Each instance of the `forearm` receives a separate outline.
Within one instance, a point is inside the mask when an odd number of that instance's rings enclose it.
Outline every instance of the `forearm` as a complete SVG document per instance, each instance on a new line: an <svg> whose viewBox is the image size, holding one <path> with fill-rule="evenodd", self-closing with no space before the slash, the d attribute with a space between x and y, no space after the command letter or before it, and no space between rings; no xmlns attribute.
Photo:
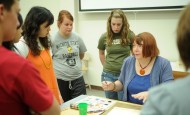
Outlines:
<svg viewBox="0 0 190 115"><path fill-rule="evenodd" d="M103 50L99 50L99 57L102 64L103 66L105 62L105 51Z"/></svg>
<svg viewBox="0 0 190 115"><path fill-rule="evenodd" d="M61 110L60 109L59 105L56 99L55 100L55 96L51 107L48 109L42 112L39 113L42 115L60 115Z"/></svg>
<svg viewBox="0 0 190 115"><path fill-rule="evenodd" d="M102 56L103 55L99 56L100 58L100 62L101 60L102 66L105 62L105 56L104 55Z"/></svg>
<svg viewBox="0 0 190 115"><path fill-rule="evenodd" d="M85 53L81 53L79 54L81 61L84 57Z"/></svg>

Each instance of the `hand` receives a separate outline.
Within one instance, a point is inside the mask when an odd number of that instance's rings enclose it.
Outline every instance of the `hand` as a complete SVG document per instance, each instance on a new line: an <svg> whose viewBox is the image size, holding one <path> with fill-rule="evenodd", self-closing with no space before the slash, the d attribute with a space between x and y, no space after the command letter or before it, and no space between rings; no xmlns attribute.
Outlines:
<svg viewBox="0 0 190 115"><path fill-rule="evenodd" d="M64 103L64 101L60 93L59 95L59 100L60 100L59 104L62 105L60 104Z"/></svg>
<svg viewBox="0 0 190 115"><path fill-rule="evenodd" d="M42 115L40 113L36 112L31 109L30 110L31 115Z"/></svg>
<svg viewBox="0 0 190 115"><path fill-rule="evenodd" d="M113 90L114 86L114 84L112 82L108 81L104 81L103 80L102 85L103 90L108 91Z"/></svg>
<svg viewBox="0 0 190 115"><path fill-rule="evenodd" d="M143 102L144 104L148 97L148 91L143 91L145 92L141 92L137 94L133 94L132 97L136 99L143 100Z"/></svg>

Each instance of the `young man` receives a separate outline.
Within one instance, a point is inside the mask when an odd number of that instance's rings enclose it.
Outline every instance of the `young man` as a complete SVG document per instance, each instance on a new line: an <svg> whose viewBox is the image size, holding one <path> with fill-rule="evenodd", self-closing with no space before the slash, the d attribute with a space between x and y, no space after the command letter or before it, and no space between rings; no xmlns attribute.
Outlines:
<svg viewBox="0 0 190 115"><path fill-rule="evenodd" d="M17 0L0 0L0 58L0 94L0 114L7 115L28 115L34 113L38 113L42 115L59 115L60 111L59 106L52 94L45 84L40 78L39 74L29 62L12 52L7 50L2 46L2 42L5 41L9 41L14 39L14 34L15 36L17 26L19 23L17 17L17 15L20 9L19 8L19 1Z"/></svg>

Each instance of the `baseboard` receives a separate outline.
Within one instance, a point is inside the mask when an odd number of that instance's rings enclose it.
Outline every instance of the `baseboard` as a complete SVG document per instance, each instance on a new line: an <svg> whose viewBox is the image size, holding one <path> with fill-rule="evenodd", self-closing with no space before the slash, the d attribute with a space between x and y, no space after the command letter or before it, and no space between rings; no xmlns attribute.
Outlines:
<svg viewBox="0 0 190 115"><path fill-rule="evenodd" d="M103 91L102 87L100 86L91 85L91 89L99 90ZM89 88L89 87L88 86L88 88Z"/></svg>

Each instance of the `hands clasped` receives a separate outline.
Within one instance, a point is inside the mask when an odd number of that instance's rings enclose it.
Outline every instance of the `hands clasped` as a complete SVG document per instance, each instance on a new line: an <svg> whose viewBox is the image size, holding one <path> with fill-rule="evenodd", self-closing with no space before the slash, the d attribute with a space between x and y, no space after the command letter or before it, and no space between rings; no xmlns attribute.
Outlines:
<svg viewBox="0 0 190 115"><path fill-rule="evenodd" d="M102 87L104 91L109 91L114 89L114 85L113 82L107 81L103 81L102 83Z"/></svg>

